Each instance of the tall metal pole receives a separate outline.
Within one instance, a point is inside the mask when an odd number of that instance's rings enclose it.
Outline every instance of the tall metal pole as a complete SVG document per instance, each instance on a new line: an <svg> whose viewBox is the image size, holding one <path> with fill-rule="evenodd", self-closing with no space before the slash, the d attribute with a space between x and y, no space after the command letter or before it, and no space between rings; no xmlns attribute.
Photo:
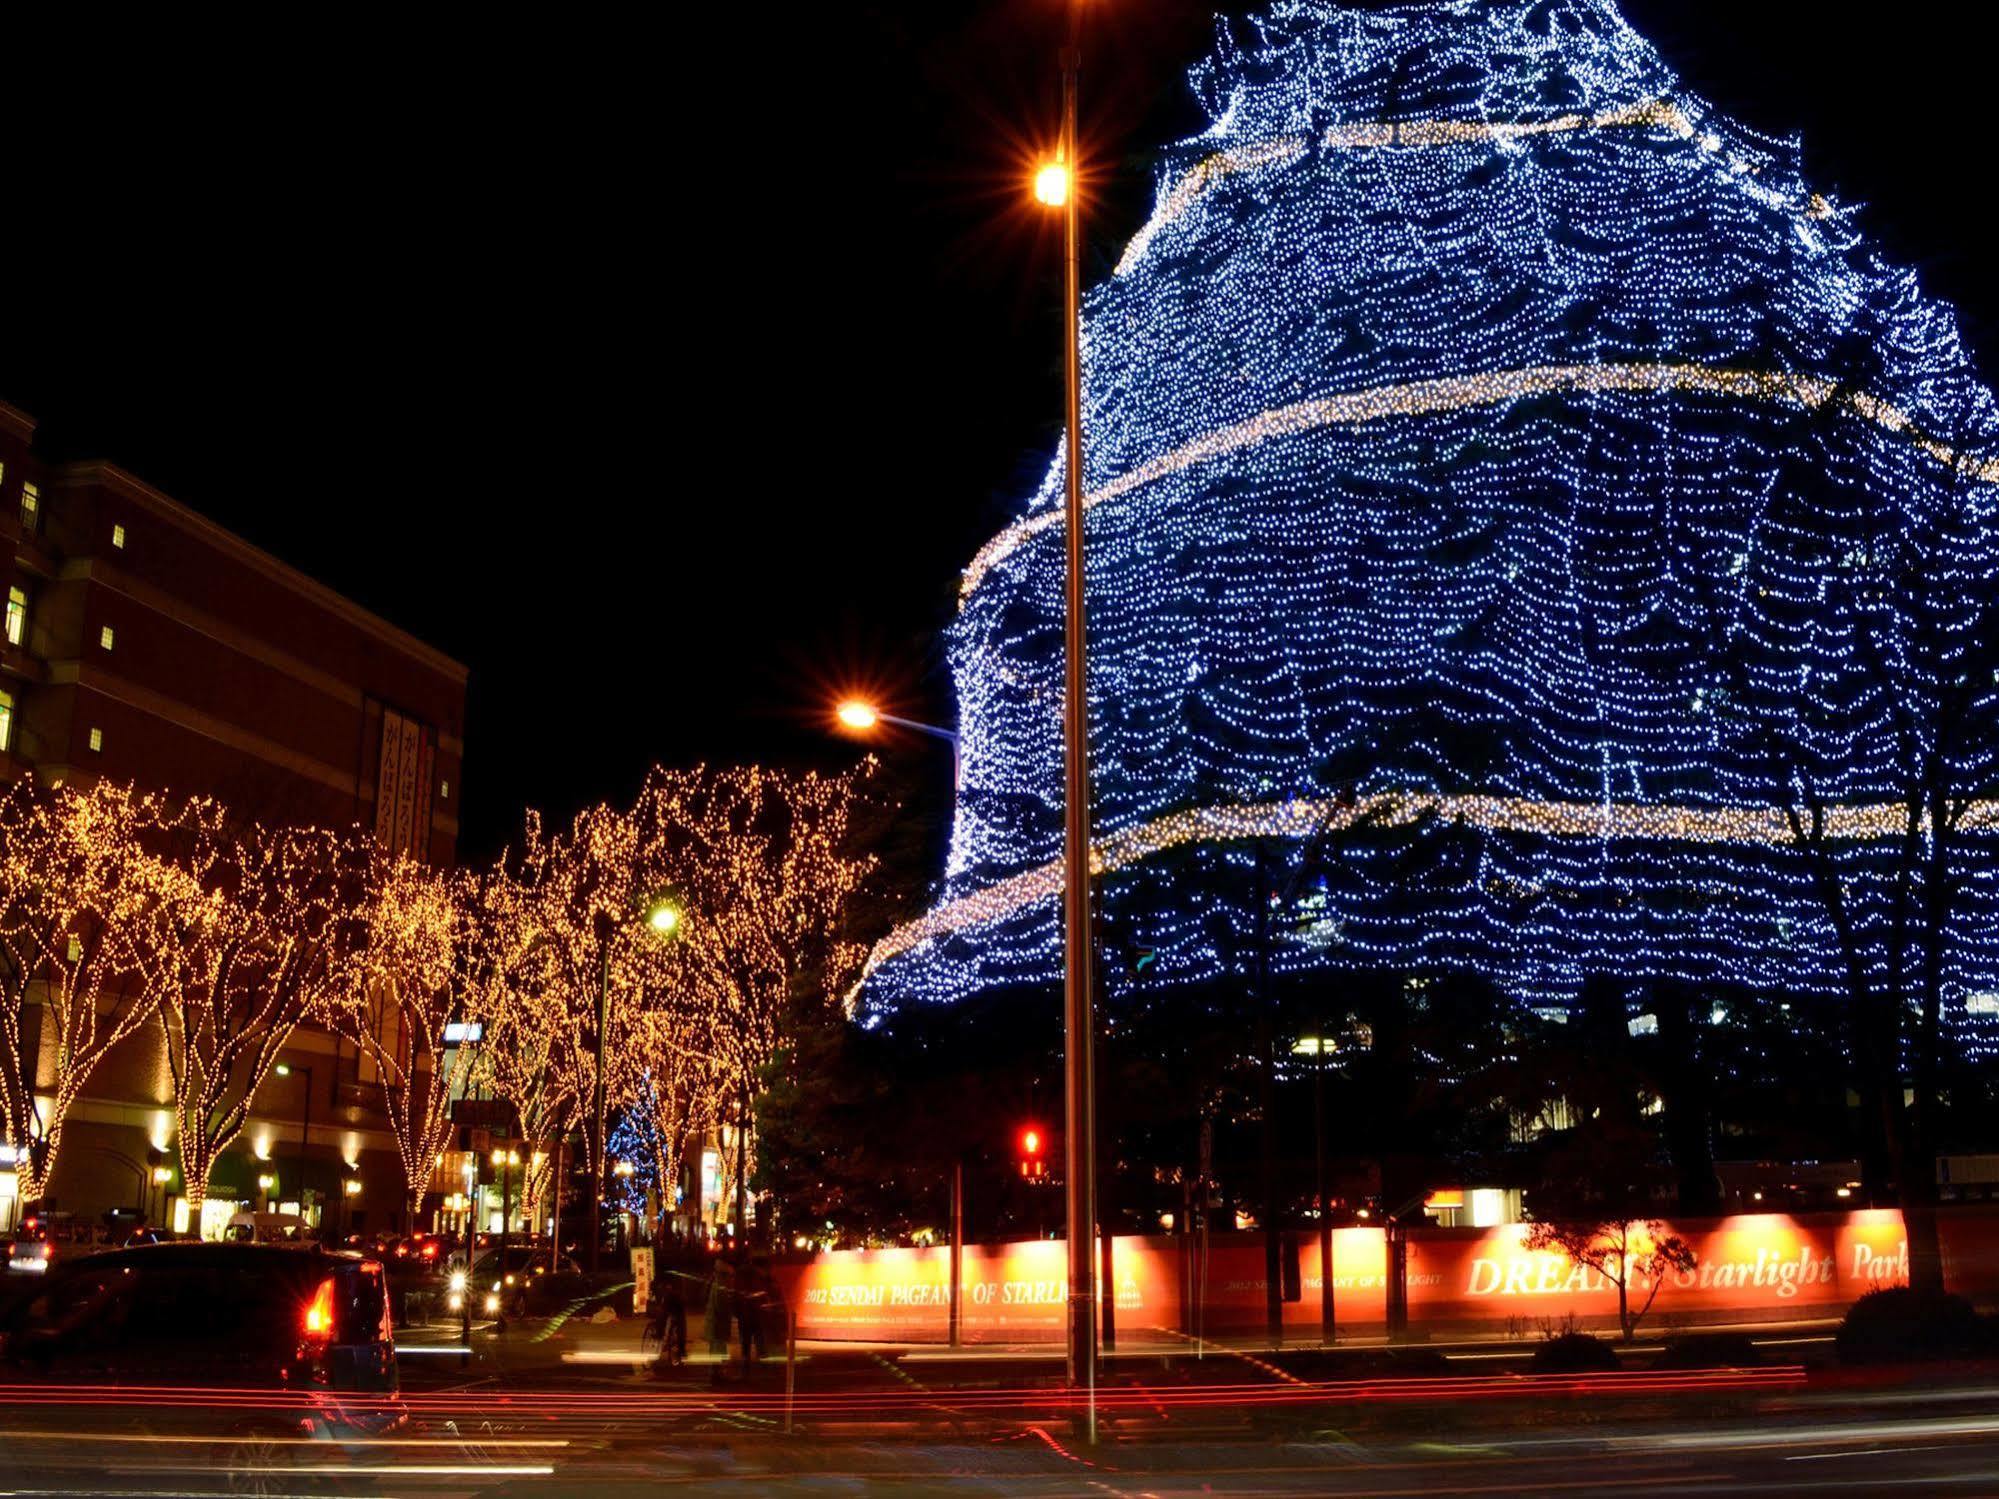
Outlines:
<svg viewBox="0 0 1999 1499"><path fill-rule="evenodd" d="M503 1183L502 1215L500 1232L498 1261L501 1271L503 1285L505 1278L510 1237L511 1200L510 1196L512 1151L503 1147L499 1152Z"/></svg>
<svg viewBox="0 0 1999 1499"><path fill-rule="evenodd" d="M306 1171L309 1142L310 1108L312 1085L312 1069L308 1067L296 1068L303 1078L303 1098L299 1160L298 1215L302 1221L307 1217Z"/></svg>
<svg viewBox="0 0 1999 1499"><path fill-rule="evenodd" d="M963 1160L962 1155L953 1162L950 1209L949 1284L949 1346L955 1350L962 1345L962 1305L964 1226L964 1183Z"/></svg>
<svg viewBox="0 0 1999 1499"><path fill-rule="evenodd" d="M606 1043L610 997L610 970L609 935L603 936L603 960L596 1018L593 1117L596 1129L594 1152L590 1148L593 1142L586 1140L586 1154L591 1154L591 1179L589 1201L590 1242L587 1267L593 1274L599 1269L601 1234L601 1166L606 1153L604 1141L607 1122L607 1111L605 1077Z"/></svg>
<svg viewBox="0 0 1999 1499"><path fill-rule="evenodd" d="M1321 1016L1314 1053L1315 1179L1315 1189L1319 1237L1321 1276L1320 1304L1322 1344L1329 1346L1336 1342L1335 1242L1330 1218L1326 1152L1326 1127L1324 1089L1325 1052L1327 1047L1327 1028Z"/></svg>
<svg viewBox="0 0 1999 1499"><path fill-rule="evenodd" d="M1085 1436L1095 1441L1096 1329L1093 1017L1091 974L1089 833L1082 481L1080 307L1080 182L1077 121L1080 9L1071 3L1069 42L1063 53L1062 161L1068 173L1065 213L1066 539L1067 561L1065 641L1065 1176L1068 1289L1068 1372L1071 1386L1085 1392Z"/></svg>

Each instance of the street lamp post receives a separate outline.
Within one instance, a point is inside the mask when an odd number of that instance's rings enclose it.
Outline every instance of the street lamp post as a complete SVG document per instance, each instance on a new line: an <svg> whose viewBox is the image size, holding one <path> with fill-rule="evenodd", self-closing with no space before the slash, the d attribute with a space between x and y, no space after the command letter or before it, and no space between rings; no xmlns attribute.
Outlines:
<svg viewBox="0 0 1999 1499"><path fill-rule="evenodd" d="M306 1160L309 1137L310 1106L312 1087L312 1067L296 1067L280 1061L273 1070L279 1077L288 1077L295 1071L304 1078L299 1165L298 1200L299 1218L304 1221L307 1215L306 1184Z"/></svg>
<svg viewBox="0 0 1999 1499"><path fill-rule="evenodd" d="M172 1180L173 1169L161 1162L152 1166L150 1173L152 1187L157 1193L159 1204L158 1214L155 1220L155 1227L165 1228L167 1208L168 1188ZM152 1216L152 1204L154 1192L148 1192L148 1215Z"/></svg>
<svg viewBox="0 0 1999 1499"><path fill-rule="evenodd" d="M604 933L601 941L602 961L596 1020L593 1118L596 1126L597 1159L593 1166L589 1208L590 1239L588 1265L592 1273L599 1269L601 1250L601 1200L605 1186L599 1171L608 1154L607 1141L606 1043L610 1008L610 945L617 933L613 930ZM684 917L680 904L668 895L655 896L641 912L645 928L661 941L673 938L680 930ZM559 1243L553 1247L559 1255Z"/></svg>
<svg viewBox="0 0 1999 1499"><path fill-rule="evenodd" d="M887 724L924 735L948 743L953 755L954 789L962 785L961 736L953 730L880 711L874 704L861 699L846 699L836 707L836 716L841 725L857 734L865 734L881 724Z"/></svg>
<svg viewBox="0 0 1999 1499"><path fill-rule="evenodd" d="M610 937L606 936L602 945L602 965L596 1017L593 1119L595 1123L597 1156L592 1166L588 1216L590 1237L587 1266L594 1275L600 1267L601 1211L602 1182L596 1174L605 1154L605 1135L607 1126L606 1043L610 1002Z"/></svg>
<svg viewBox="0 0 1999 1499"><path fill-rule="evenodd" d="M519 1162L518 1150L510 1148L495 1148L491 1157L493 1164L501 1169L503 1194L499 1249L499 1263L504 1275L509 1240L511 1201L510 1191L511 1181L511 1167Z"/></svg>
<svg viewBox="0 0 1999 1499"><path fill-rule="evenodd" d="M1064 212L1065 362L1065 472L1066 580L1064 733L1065 753L1064 903L1065 1043L1065 1185L1068 1246L1068 1368L1070 1383L1086 1391L1086 1435L1094 1442L1096 1431L1095 1121L1090 887L1083 489L1079 163L1077 112L1080 60L1080 0L1071 0L1069 41L1062 54L1063 110L1058 162L1036 175L1036 197Z"/></svg>

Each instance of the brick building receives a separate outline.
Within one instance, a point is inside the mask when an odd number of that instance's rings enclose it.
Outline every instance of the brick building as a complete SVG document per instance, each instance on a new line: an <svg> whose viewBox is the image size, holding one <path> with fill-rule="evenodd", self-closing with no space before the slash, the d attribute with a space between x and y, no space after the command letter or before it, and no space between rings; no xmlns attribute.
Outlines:
<svg viewBox="0 0 1999 1499"><path fill-rule="evenodd" d="M24 773L112 779L187 794L208 794L261 821L368 827L384 840L442 865L455 859L462 758L466 668L109 463L42 464L32 450L33 419L0 403L0 584L7 602L0 648L0 778ZM386 1221L402 1197L397 1154L376 1110L377 1091L352 1051L325 1033L301 1031L285 1054L286 1074L266 1080L249 1127L212 1178L212 1198L247 1204L297 1202L301 1163L309 1201ZM125 1205L170 1213L148 1163L171 1152L168 1071L158 1026L145 1028L105 1061L66 1132L51 1195L78 1217ZM11 1173L0 1167L0 1230L11 1224Z"/></svg>

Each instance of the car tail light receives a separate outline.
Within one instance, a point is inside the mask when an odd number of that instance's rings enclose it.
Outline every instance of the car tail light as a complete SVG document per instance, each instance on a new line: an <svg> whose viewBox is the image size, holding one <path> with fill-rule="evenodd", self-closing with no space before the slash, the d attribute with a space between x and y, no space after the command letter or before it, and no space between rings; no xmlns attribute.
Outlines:
<svg viewBox="0 0 1999 1499"><path fill-rule="evenodd" d="M306 1338L317 1340L330 1340L333 1334L335 1315L335 1279L329 1277L321 1281L305 1310L303 1320L303 1331Z"/></svg>
<svg viewBox="0 0 1999 1499"><path fill-rule="evenodd" d="M427 1242L423 1247L422 1253L425 1258L435 1258L438 1252L438 1244L434 1242Z"/></svg>

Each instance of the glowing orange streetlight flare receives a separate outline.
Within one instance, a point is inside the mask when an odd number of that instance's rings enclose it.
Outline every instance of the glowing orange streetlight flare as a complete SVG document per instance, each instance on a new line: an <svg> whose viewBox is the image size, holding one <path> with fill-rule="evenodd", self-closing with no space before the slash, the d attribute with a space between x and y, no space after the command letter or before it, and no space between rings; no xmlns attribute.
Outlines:
<svg viewBox="0 0 1999 1499"><path fill-rule="evenodd" d="M1034 194L1037 200L1046 206L1059 207L1066 203L1071 189L1071 174L1067 165L1059 161L1045 163L1037 171L1034 181Z"/></svg>
<svg viewBox="0 0 1999 1499"><path fill-rule="evenodd" d="M849 699L840 703L836 710L836 715L841 724L854 731L863 732L873 729L878 725L881 715L871 703L856 699Z"/></svg>

